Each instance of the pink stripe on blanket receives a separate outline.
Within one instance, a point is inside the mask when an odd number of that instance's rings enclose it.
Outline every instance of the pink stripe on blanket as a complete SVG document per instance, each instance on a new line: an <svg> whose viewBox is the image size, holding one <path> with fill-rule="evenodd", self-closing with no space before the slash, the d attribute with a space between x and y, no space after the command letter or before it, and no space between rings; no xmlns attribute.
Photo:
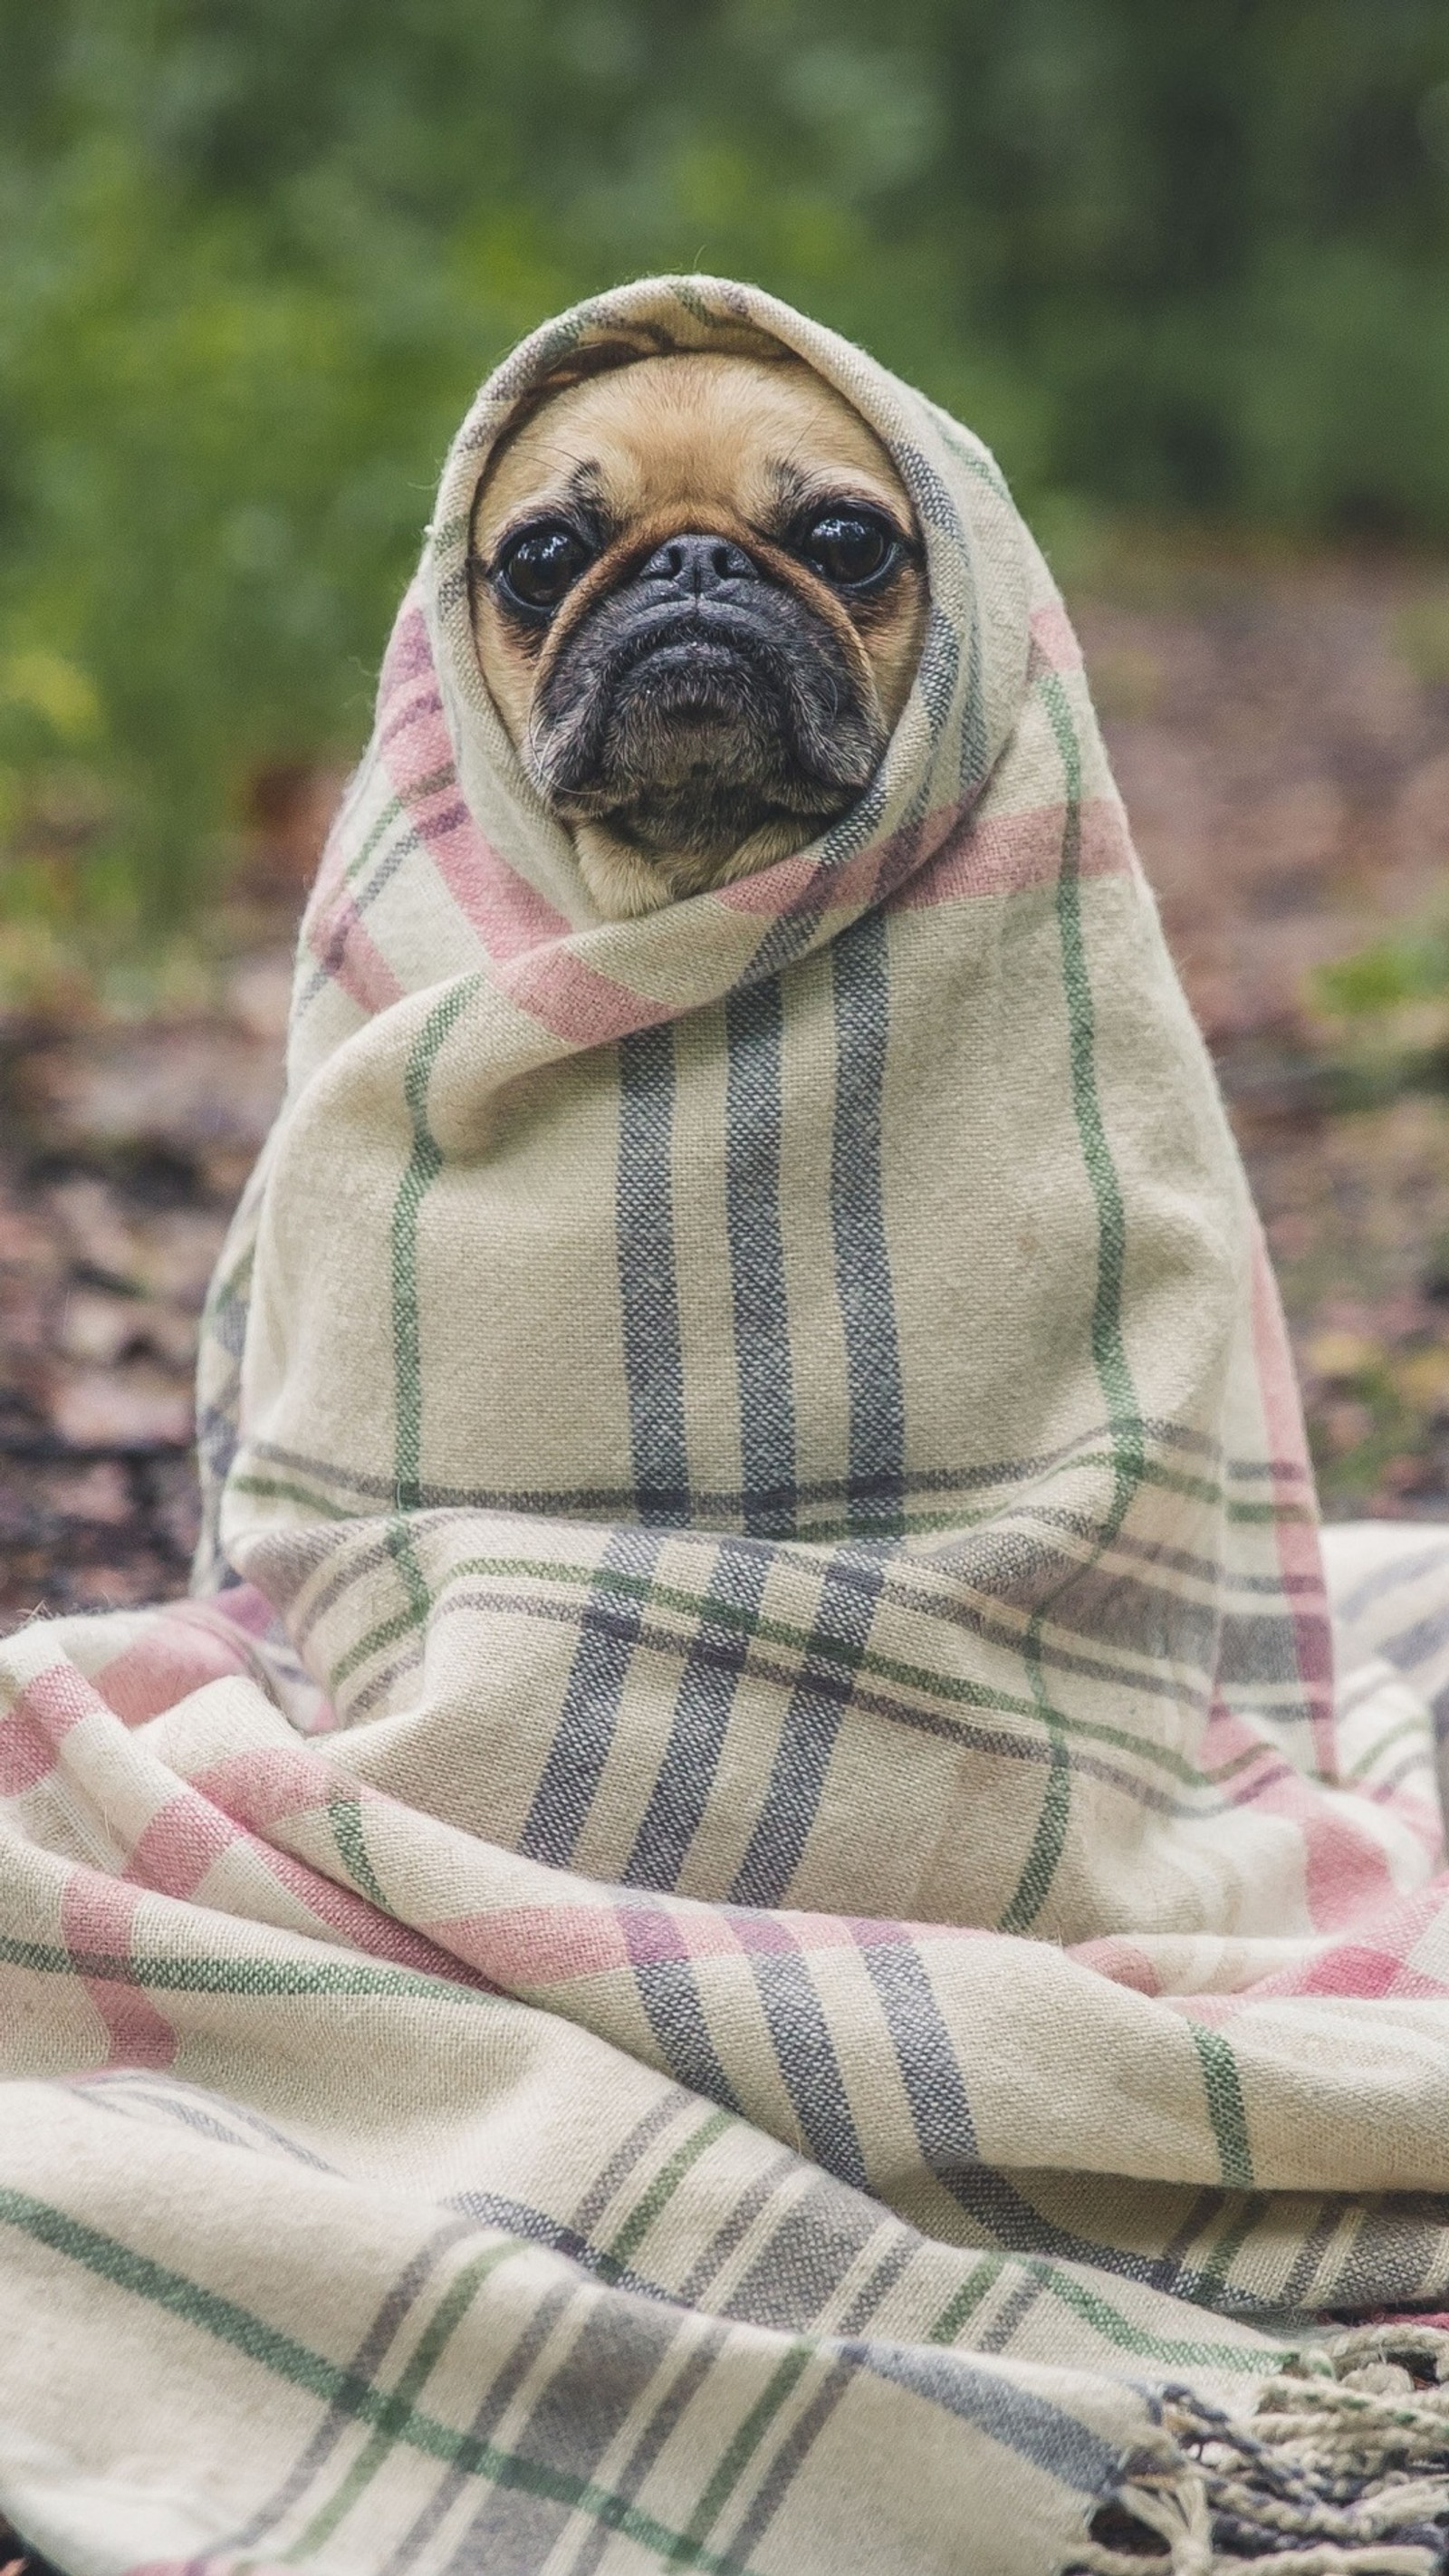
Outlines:
<svg viewBox="0 0 1449 2576"><path fill-rule="evenodd" d="M853 1924L847 1918L817 1914L755 1911L733 1906L725 1911L724 1920L742 1954L763 1956L837 1949L852 1950L857 1946Z"/></svg>
<svg viewBox="0 0 1449 2576"><path fill-rule="evenodd" d="M1305 1995L1324 1995L1364 1999L1391 1997L1442 2000L1449 1991L1445 1982L1406 1965L1391 1954L1362 1943L1344 1943L1321 1955L1294 1974L1292 1982L1279 1985L1276 1991Z"/></svg>
<svg viewBox="0 0 1449 2576"><path fill-rule="evenodd" d="M1116 1983L1153 1999L1161 1993L1161 1981L1150 1955L1124 1936L1105 1936L1070 1946L1066 1954L1077 1964L1088 1968Z"/></svg>
<svg viewBox="0 0 1449 2576"><path fill-rule="evenodd" d="M1061 874L1067 808L1060 802L1014 814L967 816L951 834L937 855L904 884L895 901L901 909L1014 893L1053 883ZM1134 862L1122 808L1111 798L1088 799L1081 808L1077 874L1088 879L1130 873Z"/></svg>
<svg viewBox="0 0 1449 2576"><path fill-rule="evenodd" d="M175 2055L178 2037L134 1975L131 1946L134 1917L141 1900L138 1891L87 1867L74 1867L62 1896L61 1932L73 1964L109 2036L108 2064L153 2067L169 2066ZM121 1973L107 1975L101 1963L120 1965Z"/></svg>
<svg viewBox="0 0 1449 2576"><path fill-rule="evenodd" d="M292 1747L279 1745L229 1756L196 1775L193 1785L228 1815L268 1838L273 1827L290 1814L310 1814L329 1805L337 1795L365 1800L371 1793L331 1772L323 1763Z"/></svg>
<svg viewBox="0 0 1449 2576"><path fill-rule="evenodd" d="M0 1796L15 1796L34 1786L54 1768L58 1748L71 1727L106 1705L96 1689L75 1666L57 1664L35 1675L0 1722Z"/></svg>
<svg viewBox="0 0 1449 2576"><path fill-rule="evenodd" d="M324 917L319 913L308 920L305 933L308 945L321 968L363 1010L372 1016L402 997L403 986L365 926L351 892L340 892Z"/></svg>
<svg viewBox="0 0 1449 2576"><path fill-rule="evenodd" d="M1029 623L1031 641L1042 661L1053 671L1067 671L1079 668L1082 662L1081 648L1064 606L1059 600L1054 599L1032 612Z"/></svg>
<svg viewBox="0 0 1449 2576"><path fill-rule="evenodd" d="M817 909L823 913L861 908L874 900L892 898L903 883L912 883L929 867L940 848L960 827L964 808L955 804L899 827L881 846L871 846L833 867L823 866L818 855L802 852L716 890L715 900L734 910L782 921Z"/></svg>
<svg viewBox="0 0 1449 2576"><path fill-rule="evenodd" d="M450 1951L477 1967L491 1980L514 1991L531 1990L663 1962L720 1954L737 1955L737 1946L718 1914L690 1917L669 1907L581 1903L563 1899L555 1904L512 1905L429 1923L430 1934Z"/></svg>
<svg viewBox="0 0 1449 2576"><path fill-rule="evenodd" d="M509 1906L430 1923L430 1932L446 1949L475 1966L492 1981L511 1990L563 1983L626 1969L632 1964L624 1910L608 1905Z"/></svg>
<svg viewBox="0 0 1449 2576"><path fill-rule="evenodd" d="M108 1707L128 1725L138 1725L174 1707L191 1692L216 1680L247 1672L251 1660L241 1637L231 1644L210 1620L204 1623L180 1608L157 1613L147 1633L93 1675L95 1688Z"/></svg>
<svg viewBox="0 0 1449 2576"><path fill-rule="evenodd" d="M431 1936L506 1988L526 1990L655 1965L755 1955L800 1954L906 1944L931 1936L949 1941L986 1936L958 1933L953 1928L729 1907L706 1907L667 1898L651 1905L579 1902L562 1897L555 1903L512 1905L428 1923Z"/></svg>
<svg viewBox="0 0 1449 2576"><path fill-rule="evenodd" d="M489 1979L516 1992L619 1972L660 1961L736 1952L737 1947L716 1915L702 1917L698 1930L670 1909L561 1901L554 1904L510 1905L429 1923L430 1934L450 1951L480 1969Z"/></svg>
<svg viewBox="0 0 1449 2576"><path fill-rule="evenodd" d="M420 1931L283 1846L270 1832L290 1816L315 1815L339 1802L365 1810L393 1808L393 1801L329 1772L321 1763L282 1747L234 1756L198 1775L192 1788L232 1825L246 1828L234 1837L254 1849L278 1881L323 1924L369 1955L428 1974L471 1985L490 1981L459 1974L459 1963L473 1965L466 1955Z"/></svg>
<svg viewBox="0 0 1449 2576"><path fill-rule="evenodd" d="M17 1797L36 1786L55 1766L55 1749L47 1733L22 1701L0 1721L0 1797Z"/></svg>
<svg viewBox="0 0 1449 2576"><path fill-rule="evenodd" d="M455 784L409 806L409 812L446 888L479 935L492 960L505 961L563 938L570 926L525 880L516 874L478 830Z"/></svg>
<svg viewBox="0 0 1449 2576"><path fill-rule="evenodd" d="M1354 1922L1395 1891L1388 1856L1372 1837L1356 1829L1347 1819L1324 1809L1310 1785L1306 1786L1295 1775L1291 1780L1281 1779L1256 1801L1259 1809L1289 1818L1303 1837L1305 1893L1310 1920L1316 1929L1331 1929Z"/></svg>
<svg viewBox="0 0 1449 2576"><path fill-rule="evenodd" d="M655 1908L620 1907L632 1964L744 1953L748 1955L794 1954L877 1946L883 1937L892 1943L914 1939L910 1928L899 1924L883 1925L828 1915L757 1910L731 1906L703 1909L665 1903Z"/></svg>
<svg viewBox="0 0 1449 2576"><path fill-rule="evenodd" d="M322 1927L368 1955L397 1966L475 1987L488 1981L460 1971L460 1963L453 1954L392 1914L295 1854L244 1830L235 1835L237 1843L253 1850L279 1884L303 1906Z"/></svg>
<svg viewBox="0 0 1449 2576"><path fill-rule="evenodd" d="M1221 1699L1214 1699L1200 1745L1198 1759L1203 1778L1233 1805L1253 1805L1271 1782L1300 1778L1279 1748L1266 1740L1249 1719L1240 1716Z"/></svg>
<svg viewBox="0 0 1449 2576"><path fill-rule="evenodd" d="M236 1828L205 1799L189 1789L181 1789L156 1812L133 1844L124 1875L127 1880L178 1899L189 1900L216 1861L241 1839Z"/></svg>
<svg viewBox="0 0 1449 2576"><path fill-rule="evenodd" d="M420 605L419 585L415 581L404 594L386 647L379 676L378 701L378 722L382 721L395 694L409 681L433 673L434 667L425 622Z"/></svg>
<svg viewBox="0 0 1449 2576"><path fill-rule="evenodd" d="M503 960L568 935L569 924L484 838L463 798L420 608L400 618L395 641L406 646L399 663L406 675L379 713L379 737L388 776L450 894L480 935L491 957Z"/></svg>
<svg viewBox="0 0 1449 2576"><path fill-rule="evenodd" d="M276 1615L267 1596L251 1583L230 1584L207 1602L191 1601L179 1606L191 1618L203 1618L209 1625L219 1621L251 1638L265 1636L271 1628Z"/></svg>
<svg viewBox="0 0 1449 2576"><path fill-rule="evenodd" d="M887 857L889 846L868 848L833 868L822 867L818 856L805 852L775 862L757 872L716 889L713 899L730 910L773 920L792 919L816 906L823 910L847 909L867 903L876 891Z"/></svg>
<svg viewBox="0 0 1449 2576"><path fill-rule="evenodd" d="M494 979L511 1000L563 1040L580 1050L609 1042L669 1017L667 1007L599 973L563 941L505 960Z"/></svg>
<svg viewBox="0 0 1449 2576"><path fill-rule="evenodd" d="M1389 1859L1377 1837L1328 1804L1317 1781L1305 1778L1256 1732L1251 1721L1216 1701L1204 1734L1199 1761L1209 1776L1243 1756L1249 1757L1224 1786L1232 1804L1288 1820L1302 1840L1305 1896L1311 1925L1321 1931L1355 1922L1398 1898Z"/></svg>
<svg viewBox="0 0 1449 2576"><path fill-rule="evenodd" d="M1441 2000L1449 1991L1449 1982L1415 1965L1411 1954L1449 1904L1449 1881L1441 1877L1427 1888L1383 1906L1353 1927L1351 1937L1324 1947L1233 1992L1192 2000L1194 2012L1210 2002L1218 2019L1228 2018L1234 2010L1277 1997L1312 1995L1367 1999L1386 1997Z"/></svg>

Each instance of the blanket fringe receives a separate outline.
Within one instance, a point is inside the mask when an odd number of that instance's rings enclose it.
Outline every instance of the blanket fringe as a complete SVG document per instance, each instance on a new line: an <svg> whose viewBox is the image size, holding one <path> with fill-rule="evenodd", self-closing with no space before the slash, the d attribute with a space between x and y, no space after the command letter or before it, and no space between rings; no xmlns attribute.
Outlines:
<svg viewBox="0 0 1449 2576"><path fill-rule="evenodd" d="M1251 2417L1229 2417L1183 2387L1163 2391L1163 2426L1179 2447L1178 2465L1134 2471L1092 2521L1093 2538L1075 2556L1068 2576L1273 2576L1440 2576L1449 2566L1449 2330L1409 2323L1353 2330L1303 2354L1262 2388Z"/></svg>

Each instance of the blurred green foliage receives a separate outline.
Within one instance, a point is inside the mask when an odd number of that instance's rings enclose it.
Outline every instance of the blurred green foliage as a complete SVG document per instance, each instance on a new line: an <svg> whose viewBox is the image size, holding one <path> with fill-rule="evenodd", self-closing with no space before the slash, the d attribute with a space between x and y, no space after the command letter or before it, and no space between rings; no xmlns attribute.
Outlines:
<svg viewBox="0 0 1449 2576"><path fill-rule="evenodd" d="M365 731L371 678L448 437L482 372L519 332L578 293L646 268L699 266L754 277L860 338L983 431L1050 530L1084 507L1219 514L1327 533L1449 536L1449 14L1441 0L839 0L218 0L214 0L0 0L0 820L21 889L35 853L83 850L89 905L164 919L201 887L257 765L355 745Z"/></svg>
<svg viewBox="0 0 1449 2576"><path fill-rule="evenodd" d="M1401 1006L1436 1000L1449 989L1449 935L1441 928L1410 925L1343 960L1320 969L1314 983L1325 1007L1349 1019L1378 1017Z"/></svg>

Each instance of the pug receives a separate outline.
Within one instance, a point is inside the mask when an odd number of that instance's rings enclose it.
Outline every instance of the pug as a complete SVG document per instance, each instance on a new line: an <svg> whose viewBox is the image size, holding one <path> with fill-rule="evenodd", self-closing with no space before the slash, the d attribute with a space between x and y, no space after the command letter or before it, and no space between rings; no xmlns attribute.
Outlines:
<svg viewBox="0 0 1449 2576"><path fill-rule="evenodd" d="M862 793L904 706L919 655L926 603L920 534L907 494L886 450L854 409L803 362L704 353L642 358L566 387L538 408L492 457L475 500L470 542L473 633L483 675L503 722L544 801L571 831L585 883L604 917L633 916L755 870L806 845Z"/></svg>

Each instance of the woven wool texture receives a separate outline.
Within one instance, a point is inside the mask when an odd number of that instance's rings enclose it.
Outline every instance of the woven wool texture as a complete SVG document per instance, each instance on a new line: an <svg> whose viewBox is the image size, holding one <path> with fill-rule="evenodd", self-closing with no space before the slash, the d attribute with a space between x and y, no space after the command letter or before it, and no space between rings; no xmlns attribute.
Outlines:
<svg viewBox="0 0 1449 2576"><path fill-rule="evenodd" d="M1119 2490L1191 2576L1239 2529L1298 2536L1326 2571L1385 2534L1427 2570L1449 2447L1448 2401L1323 2322L1449 2306L1449 1948L1432 1704L1449 1680L1449 1533L1319 1529L1279 1307L1237 1156L1126 831L1063 606L990 457L973 437L853 348L755 291L697 278L630 285L536 333L485 385L457 440L382 673L374 736L335 828L302 929L285 1107L236 1222L209 1307L201 1394L210 1533L196 1599L156 1611L31 1625L0 1652L4 2117L0 2124L0 2508L77 2576L310 2566L342 2576L584 2576L692 2566L723 2576L1035 2576L1120 2563L1092 2519ZM694 347L798 353L853 402L890 449L924 532L931 608L919 677L872 788L819 843L754 877L630 922L601 922L486 697L468 626L468 512L490 448L521 406L590 367Z"/></svg>

